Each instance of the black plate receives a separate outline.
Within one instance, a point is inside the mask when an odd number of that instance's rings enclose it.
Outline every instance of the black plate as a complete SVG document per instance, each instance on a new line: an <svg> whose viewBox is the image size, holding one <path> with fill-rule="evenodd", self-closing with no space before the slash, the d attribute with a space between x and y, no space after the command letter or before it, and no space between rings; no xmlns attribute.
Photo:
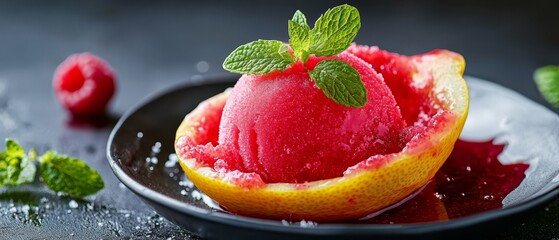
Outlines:
<svg viewBox="0 0 559 240"><path fill-rule="evenodd" d="M474 78L467 78L471 93L471 103L470 114L461 138L483 140L492 139L509 144L499 159L503 162L531 162L528 177L503 202L504 208L443 222L383 225L321 223L310 227L297 224L285 224L280 221L267 220L235 215L209 207L207 198L201 198L196 190L187 191L178 183L184 176L178 165L164 166L170 154L174 153L173 145L176 129L186 114L197 106L199 102L220 92L234 84L235 78L222 78L203 83L187 83L173 86L145 100L122 117L113 130L108 141L107 156L115 175L129 188L155 209L160 214L175 223L203 237L215 239L302 239L319 238L324 239L341 238L364 239L426 239L469 238L476 234L497 232L536 208L543 206L559 196L559 164L551 158L559 154L559 118L553 113L518 94L500 86ZM526 116L539 116L535 120Z"/></svg>

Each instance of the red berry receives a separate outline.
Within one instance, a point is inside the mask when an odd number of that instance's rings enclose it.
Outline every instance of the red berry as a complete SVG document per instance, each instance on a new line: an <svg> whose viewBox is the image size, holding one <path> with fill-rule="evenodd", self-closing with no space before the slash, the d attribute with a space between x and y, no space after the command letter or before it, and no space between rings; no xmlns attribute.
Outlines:
<svg viewBox="0 0 559 240"><path fill-rule="evenodd" d="M106 107L113 95L116 87L114 73L109 64L102 59L90 53L72 54L62 63L55 70L53 82L55 93L60 102L69 112L78 117L101 116L105 114Z"/></svg>

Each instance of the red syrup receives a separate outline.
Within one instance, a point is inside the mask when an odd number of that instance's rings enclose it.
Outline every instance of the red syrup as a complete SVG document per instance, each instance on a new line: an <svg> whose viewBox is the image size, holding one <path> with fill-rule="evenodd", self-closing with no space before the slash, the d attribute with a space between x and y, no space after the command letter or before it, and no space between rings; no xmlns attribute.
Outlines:
<svg viewBox="0 0 559 240"><path fill-rule="evenodd" d="M492 141L484 142L470 142L458 140L450 156L431 182L426 185L417 195L402 204L372 218L360 221L360 223L387 224L415 223L443 221L475 214L490 210L502 208L502 200L513 190L518 186L525 177L525 171L529 166L523 163L503 165L498 161L497 156L504 150L504 145L494 145Z"/></svg>

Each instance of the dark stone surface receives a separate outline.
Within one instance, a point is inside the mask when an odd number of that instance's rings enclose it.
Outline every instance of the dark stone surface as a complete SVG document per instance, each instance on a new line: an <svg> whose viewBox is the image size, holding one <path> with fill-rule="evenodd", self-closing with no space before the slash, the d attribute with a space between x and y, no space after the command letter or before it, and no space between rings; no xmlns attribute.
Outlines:
<svg viewBox="0 0 559 240"><path fill-rule="evenodd" d="M105 157L106 142L113 123L98 127L73 123L55 100L52 91L52 75L56 66L72 53L90 51L106 59L115 69L119 78L118 92L111 105L111 113L115 119L147 95L172 84L184 81L197 81L226 73L221 67L222 61L235 47L258 38L287 40L287 21L296 9L303 11L311 23L329 7L339 5L340 1L293 1L223 1L169 2L127 1L107 1L76 1L0 1L0 138L15 138L26 148L34 147L41 153L50 149L81 158L100 171L106 185L105 189L95 195L77 201L78 208L70 208L71 198L56 195L38 183L19 188L0 188L0 239L103 239L136 238L173 239L192 238L190 234L157 215L135 195L121 185L110 170ZM552 1L532 1L515 4L505 1L480 1L453 3L445 1L381 1L367 2L347 1L359 8L362 16L362 28L355 41L363 44L376 45L388 50L408 54L425 52L435 48L447 48L463 54L467 62L466 74L496 82L515 90L540 103L544 103L533 84L532 75L535 68L549 64L559 64L559 16L555 12L559 4ZM522 223L501 234L497 239L548 239L559 238L559 202L555 202L546 209L536 212Z"/></svg>

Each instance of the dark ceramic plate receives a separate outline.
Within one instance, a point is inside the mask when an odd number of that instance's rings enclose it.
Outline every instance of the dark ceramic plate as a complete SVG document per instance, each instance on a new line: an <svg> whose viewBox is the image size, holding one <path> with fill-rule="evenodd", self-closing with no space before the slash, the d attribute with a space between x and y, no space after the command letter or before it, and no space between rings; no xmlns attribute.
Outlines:
<svg viewBox="0 0 559 240"><path fill-rule="evenodd" d="M298 224L287 224L281 222L234 215L211 207L212 201L194 189L190 189L178 165L173 163L173 144L176 129L185 115L205 99L216 94L233 85L234 79L224 78L197 84L189 83L174 86L144 101L122 117L112 132L108 141L107 156L114 173L125 185L167 219L203 237L215 239L304 239L314 238L401 239L407 238L426 239L469 238L476 234L497 232L527 213L550 202L559 195L559 162L553 160L559 153L559 118L552 112L524 97L507 89L489 82L469 77L467 79L471 95L470 114L461 138L467 140L491 140L508 145L498 159L504 163L530 163L525 180L503 200L503 208L442 222L410 224L376 224L320 223L316 225Z"/></svg>

